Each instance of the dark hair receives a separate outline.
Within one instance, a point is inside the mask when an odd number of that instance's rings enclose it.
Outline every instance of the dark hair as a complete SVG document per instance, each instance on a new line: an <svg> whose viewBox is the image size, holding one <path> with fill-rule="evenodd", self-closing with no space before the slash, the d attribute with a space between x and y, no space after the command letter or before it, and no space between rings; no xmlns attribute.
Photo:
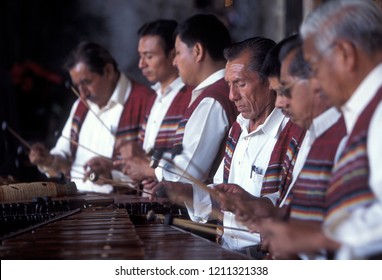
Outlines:
<svg viewBox="0 0 382 280"><path fill-rule="evenodd" d="M175 20L160 19L158 20L146 23L140 27L138 31L138 35L140 38L148 35L159 36L161 39L162 48L167 56L171 50L174 49L175 41L174 33L176 29L178 24Z"/></svg>
<svg viewBox="0 0 382 280"><path fill-rule="evenodd" d="M281 63L285 59L287 55L294 51L296 52L292 60L288 70L290 75L304 79L308 79L311 75L311 69L309 65L304 58L303 53L302 44L303 44L302 40L300 36L295 36L289 40L282 46L280 50L279 59Z"/></svg>
<svg viewBox="0 0 382 280"><path fill-rule="evenodd" d="M298 35L293 35L283 39L274 46L267 54L265 58L264 62L262 66L261 71L265 76L270 77L275 77L279 78L280 76L281 63L279 57L281 47L287 43L288 41L292 40Z"/></svg>
<svg viewBox="0 0 382 280"><path fill-rule="evenodd" d="M114 59L111 55L106 49L99 45L92 42L88 42L84 41L86 42L82 42L73 50L70 53L66 58L64 64L64 68L69 71L77 64L80 62L82 62L88 66L90 71L98 74L103 75L104 71L104 67L109 63L112 64L115 70L118 71L118 66Z"/></svg>
<svg viewBox="0 0 382 280"><path fill-rule="evenodd" d="M250 53L249 69L254 72L258 72L261 80L265 82L267 78L261 71L265 58L268 52L275 46L275 42L270 39L262 37L253 37L243 41L232 44L232 45L224 50L224 54L225 58L229 61L234 59L238 57L242 53L245 51L249 51Z"/></svg>
<svg viewBox="0 0 382 280"><path fill-rule="evenodd" d="M180 23L176 31L176 35L180 37L181 41L185 43L188 47L192 47L199 42L207 51L213 60L217 61L224 60L223 52L225 48L229 46L231 42L231 38L228 30L224 24L215 16L210 14L199 14L191 17Z"/></svg>

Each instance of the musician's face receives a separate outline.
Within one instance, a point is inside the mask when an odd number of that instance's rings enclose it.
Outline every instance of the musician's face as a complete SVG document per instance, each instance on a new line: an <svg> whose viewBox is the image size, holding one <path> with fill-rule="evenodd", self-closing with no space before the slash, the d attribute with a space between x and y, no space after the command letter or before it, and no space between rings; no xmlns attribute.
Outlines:
<svg viewBox="0 0 382 280"><path fill-rule="evenodd" d="M274 93L270 91L268 82L262 82L258 73L258 72L249 70L248 60L249 61L249 52L244 52L238 56L238 57L227 62L226 66L225 79L229 87L230 92L229 95L230 100L235 103L235 105L244 118L252 120L258 119L263 114L264 110L269 104L270 101L269 96Z"/></svg>
<svg viewBox="0 0 382 280"><path fill-rule="evenodd" d="M298 78L290 75L289 71L291 63L295 55L295 51L291 51L282 62L280 76L281 85L280 89L280 93L286 98L287 102L282 103L282 109L285 113L294 123L303 128L308 129L310 126L313 119L312 111L314 104L314 95L310 92L309 80L305 79Z"/></svg>
<svg viewBox="0 0 382 280"><path fill-rule="evenodd" d="M287 116L288 118L288 112L283 109L287 106L287 105L289 102L289 98L288 98L280 91L281 87L281 84L279 78L276 76L269 76L268 78L270 91L271 90L272 90L277 93L276 94L275 107L282 110L283 114Z"/></svg>
<svg viewBox="0 0 382 280"><path fill-rule="evenodd" d="M139 60L139 65L138 65L141 70L143 75L147 78L147 80L153 83L158 82L162 83L166 83L174 77L174 74L176 77L176 68L172 64L174 57L175 50L171 50L167 55L165 52L164 47L164 43L160 36L154 35L148 35L140 38L138 46Z"/></svg>
<svg viewBox="0 0 382 280"><path fill-rule="evenodd" d="M346 49L352 49L355 45L345 40L336 40L322 49L322 51L316 48L314 36L310 36L304 40L303 46L304 58L309 64L312 70L312 78L318 82L325 96L327 96L330 103L338 108L340 108L348 99L351 94L354 90L352 86L354 81L351 77L354 72L353 65L355 57L354 52L347 53Z"/></svg>
<svg viewBox="0 0 382 280"><path fill-rule="evenodd" d="M197 63L194 51L194 47L188 47L177 35L175 43L175 57L173 63L177 68L180 76L185 84L193 86L198 86L199 82L196 77L197 77L197 72L196 67Z"/></svg>
<svg viewBox="0 0 382 280"><path fill-rule="evenodd" d="M103 75L90 71L89 67L85 63L79 62L69 71L72 81L74 85L79 91L81 97L87 99L101 107L105 106L111 95L114 89L112 83L112 72L115 73L110 64L105 66Z"/></svg>

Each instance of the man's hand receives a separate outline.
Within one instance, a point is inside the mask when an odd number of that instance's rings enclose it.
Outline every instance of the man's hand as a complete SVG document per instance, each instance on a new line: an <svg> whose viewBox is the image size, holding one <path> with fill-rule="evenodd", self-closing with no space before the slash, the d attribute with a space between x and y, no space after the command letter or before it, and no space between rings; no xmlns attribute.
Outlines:
<svg viewBox="0 0 382 280"><path fill-rule="evenodd" d="M29 154L29 159L32 164L39 166L51 166L53 162L54 158L50 153L48 149L41 143L36 143L31 146L31 148Z"/></svg>
<svg viewBox="0 0 382 280"><path fill-rule="evenodd" d="M154 187L158 184L158 182L156 178L150 177L145 179L140 183L143 185L143 191L150 193L150 197L152 195Z"/></svg>
<svg viewBox="0 0 382 280"><path fill-rule="evenodd" d="M219 184L214 186L214 189L218 191L220 193L230 193L237 194L250 195L250 194L238 185L236 184L222 183L224 184Z"/></svg>
<svg viewBox="0 0 382 280"><path fill-rule="evenodd" d="M68 174L70 170L71 166L71 161L67 159L57 155L51 155L49 150L41 143L34 143L31 147L29 154L29 159L31 163L38 166L40 170L41 170L48 174L49 177L61 176L61 174Z"/></svg>
<svg viewBox="0 0 382 280"><path fill-rule="evenodd" d="M146 179L149 178L155 178L155 173L154 169L150 167L150 163L148 158L147 157L143 157L143 158L136 156L132 158L125 161L125 165L122 171L126 174L132 179L137 182L141 182Z"/></svg>
<svg viewBox="0 0 382 280"><path fill-rule="evenodd" d="M161 198L165 197L169 199L173 203L179 205L184 206L184 203L192 203L193 199L193 189L191 184L177 182L163 181L155 186L152 190L152 199L157 198Z"/></svg>
<svg viewBox="0 0 382 280"><path fill-rule="evenodd" d="M317 253L320 249L324 249L328 240L324 235L321 229L321 224L317 222L313 222L292 220L288 222L284 222L267 219L268 220L263 220L260 226L260 230L263 241L262 240L263 247L269 251L275 258L282 259L290 259L295 257L299 253Z"/></svg>
<svg viewBox="0 0 382 280"><path fill-rule="evenodd" d="M254 232L258 232L258 223L264 218L273 217L277 211L272 202L268 198L262 197L257 197L252 195L239 186L235 184L219 184L214 187L218 194L220 201L221 208L225 211L229 211L235 214L238 221L239 221L246 225L250 230Z"/></svg>
<svg viewBox="0 0 382 280"><path fill-rule="evenodd" d="M113 162L110 160L106 158L98 157L94 157L86 162L84 166L85 175L84 176L84 180L86 180L90 175L93 171L98 177L98 179L95 183L101 185L112 179L111 172L113 168Z"/></svg>
<svg viewBox="0 0 382 280"><path fill-rule="evenodd" d="M146 157L146 154L141 147L136 141L119 141L116 145L116 149L119 155L122 159L130 159L134 157L138 157L143 158L141 157Z"/></svg>
<svg viewBox="0 0 382 280"><path fill-rule="evenodd" d="M154 170L150 166L150 159L142 149L137 142L133 141L126 142L121 142L116 145L119 155L119 159L113 162L114 166L119 166L120 170L124 173L128 175L134 181L139 183L150 178L155 178L155 174Z"/></svg>

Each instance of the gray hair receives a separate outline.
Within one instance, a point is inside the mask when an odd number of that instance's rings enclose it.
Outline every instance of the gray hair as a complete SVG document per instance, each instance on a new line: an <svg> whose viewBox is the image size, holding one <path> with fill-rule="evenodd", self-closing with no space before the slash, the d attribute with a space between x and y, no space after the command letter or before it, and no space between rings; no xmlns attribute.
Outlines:
<svg viewBox="0 0 382 280"><path fill-rule="evenodd" d="M232 44L224 50L224 56L227 61L230 61L237 58L240 55L246 51L249 51L250 57L248 65L248 69L259 74L260 79L263 83L267 82L267 76L263 73L261 71L265 58L267 54L276 44L273 40L264 37L256 36L257 37L252 37L242 41L238 42Z"/></svg>
<svg viewBox="0 0 382 280"><path fill-rule="evenodd" d="M300 32L303 40L310 36L314 36L314 46L318 51L323 52L338 38L344 39L349 41L367 53L372 54L382 49L382 9L373 2L369 0L333 0L324 3L311 13L304 21L300 28Z"/></svg>

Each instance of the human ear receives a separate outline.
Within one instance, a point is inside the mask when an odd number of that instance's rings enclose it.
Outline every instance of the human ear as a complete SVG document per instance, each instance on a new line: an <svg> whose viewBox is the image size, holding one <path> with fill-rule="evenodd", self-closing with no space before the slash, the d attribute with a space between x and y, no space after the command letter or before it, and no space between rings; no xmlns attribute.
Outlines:
<svg viewBox="0 0 382 280"><path fill-rule="evenodd" d="M199 62L203 60L205 55L205 49L201 43L197 42L197 44L196 42L193 48L193 53L195 58L197 62Z"/></svg>

